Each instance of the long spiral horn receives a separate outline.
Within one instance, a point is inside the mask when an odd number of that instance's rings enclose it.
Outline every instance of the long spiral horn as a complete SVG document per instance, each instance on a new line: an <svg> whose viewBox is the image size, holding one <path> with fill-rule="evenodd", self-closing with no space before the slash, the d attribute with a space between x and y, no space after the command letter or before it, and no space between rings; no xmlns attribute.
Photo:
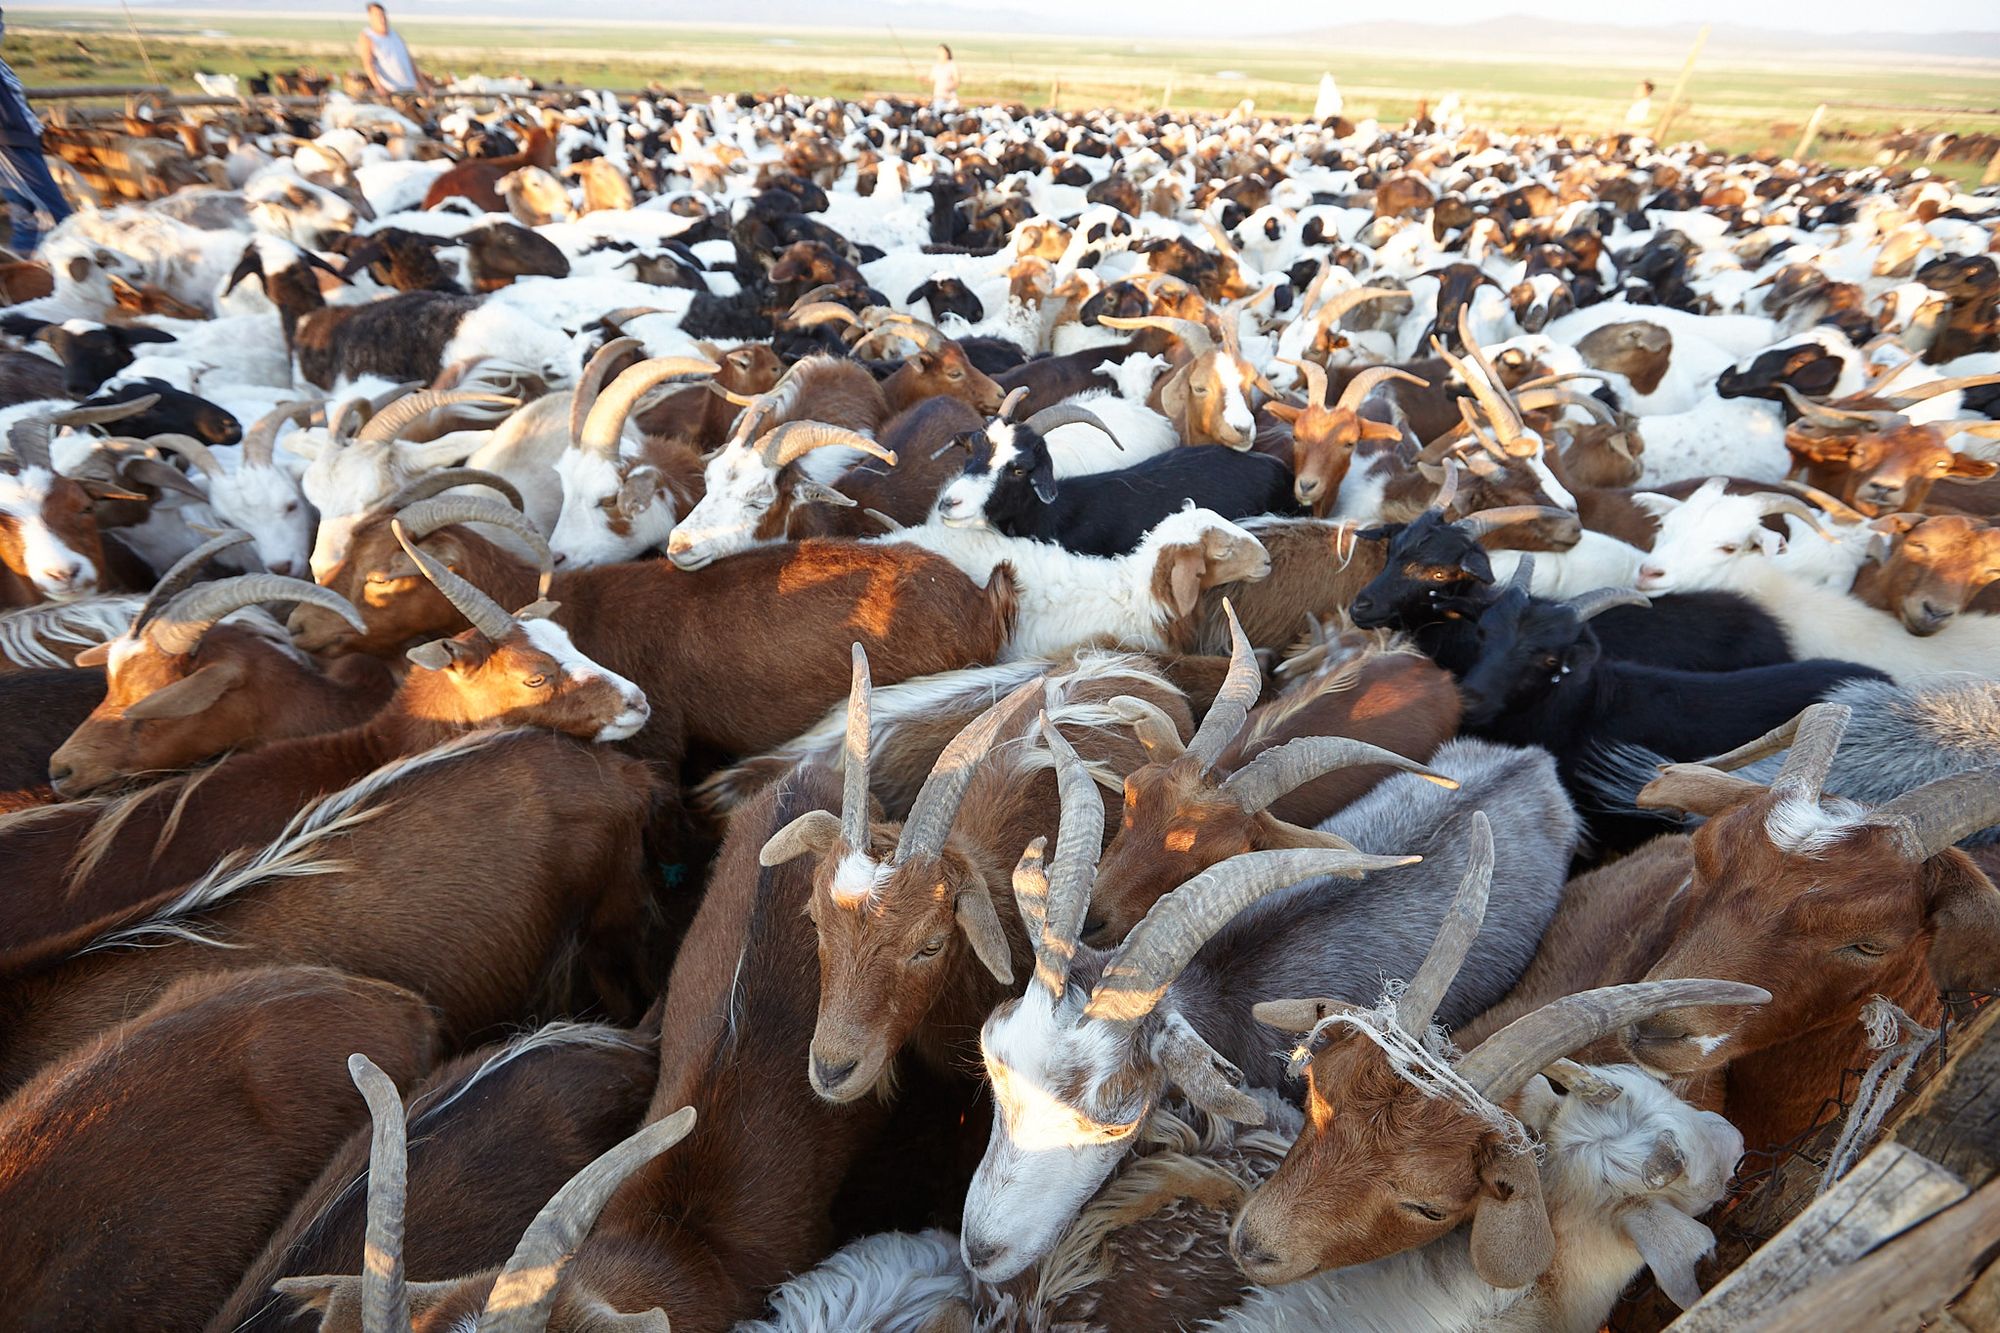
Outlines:
<svg viewBox="0 0 2000 1333"><path fill-rule="evenodd" d="M368 420L356 437L359 442L391 443L402 438L404 431L428 414L449 406L477 404L511 409L520 406L520 399L487 393L467 391L440 391L425 389L397 399Z"/></svg>
<svg viewBox="0 0 2000 1333"><path fill-rule="evenodd" d="M516 621L489 596L427 553L420 549L399 520L392 520L391 528L399 543L421 572L471 625L490 641L498 643L515 629Z"/></svg>

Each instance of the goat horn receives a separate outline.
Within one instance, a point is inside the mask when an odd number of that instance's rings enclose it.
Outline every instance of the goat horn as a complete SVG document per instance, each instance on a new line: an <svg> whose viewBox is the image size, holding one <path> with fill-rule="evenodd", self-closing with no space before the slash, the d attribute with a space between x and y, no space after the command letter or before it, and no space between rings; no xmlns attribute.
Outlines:
<svg viewBox="0 0 2000 1333"><path fill-rule="evenodd" d="M184 556L162 575L148 595L126 631L127 638L138 638L140 630L173 598L192 584L196 576L209 560L222 551L252 540L251 534L241 531L228 531L206 541Z"/></svg>
<svg viewBox="0 0 2000 1333"><path fill-rule="evenodd" d="M613 1194L627 1178L686 1137L696 1122L696 1110L690 1106L649 1124L584 1167L551 1198L527 1228L508 1263L495 1282L477 1326L479 1333L543 1333L555 1299L557 1277Z"/></svg>
<svg viewBox="0 0 2000 1333"><path fill-rule="evenodd" d="M1903 409L1949 392L2000 383L2000 372L1978 375L1957 377L1928 382L1885 398L1894 408Z"/></svg>
<svg viewBox="0 0 2000 1333"><path fill-rule="evenodd" d="M1060 797L1060 822L1053 862L1044 867L1043 854L1047 839L1037 838L1023 854L1014 872L1014 890L1036 960L1036 979L1056 1001L1061 999L1092 893L1097 862L1102 846L1104 811L1094 783L1073 748L1043 712L1037 726L1054 759Z"/></svg>
<svg viewBox="0 0 2000 1333"><path fill-rule="evenodd" d="M371 1123L364 1262L361 1277L361 1317L364 1333L407 1333L411 1322L403 1254L407 1185L407 1129L404 1103L392 1080L367 1055L356 1052L347 1060L350 1077L368 1105Z"/></svg>
<svg viewBox="0 0 2000 1333"><path fill-rule="evenodd" d="M1822 512L1814 518L1831 516L1845 524L1863 524L1871 521L1870 516L1863 514L1831 494L1802 482L1786 480L1777 483L1809 501ZM1819 525L1815 520L1814 527L1819 529Z"/></svg>
<svg viewBox="0 0 2000 1333"><path fill-rule="evenodd" d="M1831 540L1820 523L1824 515L1793 496L1771 493L1759 497L1759 508L1762 515L1769 516L1787 514L1800 518L1816 533Z"/></svg>
<svg viewBox="0 0 2000 1333"><path fill-rule="evenodd" d="M1559 407L1574 407L1584 409L1594 420L1606 425L1617 425L1617 415L1601 400L1593 396L1578 394L1559 389L1543 388L1518 390L1514 399L1523 412Z"/></svg>
<svg viewBox="0 0 2000 1333"><path fill-rule="evenodd" d="M795 314L810 305L824 302L842 295L842 290L839 284L828 283L818 286L800 296L792 305L789 313Z"/></svg>
<svg viewBox="0 0 2000 1333"><path fill-rule="evenodd" d="M1196 761L1200 772L1207 773L1241 728L1262 692L1262 674L1250 644L1230 603L1224 599L1224 610L1231 637L1230 664L1223 682L1202 722L1187 747L1187 751Z"/></svg>
<svg viewBox="0 0 2000 1333"><path fill-rule="evenodd" d="M631 306L618 308L598 318L597 324L608 327L621 327L625 322L648 315L667 313L660 307Z"/></svg>
<svg viewBox="0 0 2000 1333"><path fill-rule="evenodd" d="M1509 582L1509 589L1519 591L1525 594L1532 594L1533 577L1535 565L1533 553L1523 553Z"/></svg>
<svg viewBox="0 0 2000 1333"><path fill-rule="evenodd" d="M71 408L54 413L50 418L55 425L74 427L107 424L140 415L158 403L160 395L150 394L122 402Z"/></svg>
<svg viewBox="0 0 2000 1333"><path fill-rule="evenodd" d="M1365 369L1352 379L1342 393L1337 406L1351 412L1357 412L1365 401L1379 386L1392 380L1398 380L1428 388L1429 382L1411 373L1392 367L1375 366Z"/></svg>
<svg viewBox="0 0 2000 1333"><path fill-rule="evenodd" d="M608 341L594 353L584 366L572 392L568 424L568 438L572 446L580 442L589 416L606 381L625 358L635 354L643 354L644 345L636 338L620 337Z"/></svg>
<svg viewBox="0 0 2000 1333"><path fill-rule="evenodd" d="M591 404L580 434L576 437L580 450L615 459L619 451L619 441L628 418L642 396L659 384L681 375L713 376L721 370L717 363L694 357L662 357L644 361L623 371Z"/></svg>
<svg viewBox="0 0 2000 1333"><path fill-rule="evenodd" d="M1244 853L1214 866L1158 899L1110 960L1085 1009L1085 1017L1117 1023L1135 1023L1153 1010L1168 988L1208 939L1244 909L1267 895L1305 879L1328 875L1350 875L1411 864L1422 859L1415 856L1377 856L1335 849L1288 849Z"/></svg>
<svg viewBox="0 0 2000 1333"><path fill-rule="evenodd" d="M273 463L278 431L289 421L304 426L314 410L324 405L325 399L288 402L280 405L256 420L244 436L242 462L245 466L270 467Z"/></svg>
<svg viewBox="0 0 2000 1333"><path fill-rule="evenodd" d="M1456 459L1447 457L1440 462L1446 474L1437 494L1427 508L1441 517L1447 515L1456 498L1460 483L1461 467Z"/></svg>
<svg viewBox="0 0 2000 1333"><path fill-rule="evenodd" d="M425 387L423 380L413 380L397 384L367 399L371 419L392 404Z"/></svg>
<svg viewBox="0 0 2000 1333"><path fill-rule="evenodd" d="M1420 1037L1426 1032L1465 961L1482 926L1492 880L1495 851L1490 823L1484 811L1474 810L1470 821L1471 833L1467 867L1459 887L1416 974L1396 1003L1397 1022L1406 1032Z"/></svg>
<svg viewBox="0 0 2000 1333"><path fill-rule="evenodd" d="M396 517L413 541L421 541L447 525L482 524L503 529L516 535L535 553L540 572L539 597L546 597L554 569L553 553L546 539L530 518L518 510L481 496L448 495L418 501L397 511Z"/></svg>
<svg viewBox="0 0 2000 1333"><path fill-rule="evenodd" d="M1475 375L1464 359L1454 356L1439 342L1434 342L1434 350L1465 382L1489 420L1503 446L1513 441L1522 432L1522 425L1494 369L1470 331L1468 309L1461 306L1459 325L1461 341L1479 372Z"/></svg>
<svg viewBox="0 0 2000 1333"><path fill-rule="evenodd" d="M1562 1084L1570 1094L1590 1103L1602 1104L1617 1100L1621 1094L1617 1086L1602 1077L1589 1068L1565 1057L1555 1060L1541 1072Z"/></svg>
<svg viewBox="0 0 2000 1333"><path fill-rule="evenodd" d="M1153 761L1164 762L1182 754L1185 748L1176 725L1160 707L1150 701L1132 696L1116 696L1109 701L1109 706L1133 731Z"/></svg>
<svg viewBox="0 0 2000 1333"><path fill-rule="evenodd" d="M16 460L24 467L37 467L54 471L51 457L51 446L55 430L53 418L45 414L23 418L8 427L8 445Z"/></svg>
<svg viewBox="0 0 2000 1333"><path fill-rule="evenodd" d="M870 849L869 769L871 750L872 683L868 661L863 644L856 642L851 646L852 670L844 747L844 775L841 811L842 838L849 852L866 855Z"/></svg>
<svg viewBox="0 0 2000 1333"><path fill-rule="evenodd" d="M1800 394L1789 383L1781 383L1779 387L1795 408L1803 415L1816 419L1845 431L1852 431L1858 427L1873 431L1893 430L1908 421L1900 412L1879 410L1844 409L1817 402Z"/></svg>
<svg viewBox="0 0 2000 1333"><path fill-rule="evenodd" d="M520 399L482 392L462 391L440 391L427 389L411 393L391 403L373 416L360 430L356 438L360 442L390 443L400 439L404 431L424 416L448 406L475 404L512 408L520 406Z"/></svg>
<svg viewBox="0 0 2000 1333"><path fill-rule="evenodd" d="M1771 788L1777 792L1817 802L1852 714L1851 706L1818 702L1808 707L1788 722L1758 740L1711 761L1707 766L1728 771L1752 759L1787 747L1789 752Z"/></svg>
<svg viewBox="0 0 2000 1333"><path fill-rule="evenodd" d="M1582 620L1587 621L1608 610L1623 606L1651 606L1651 600L1646 594L1635 589L1606 587L1588 591L1568 600L1565 604Z"/></svg>
<svg viewBox="0 0 2000 1333"><path fill-rule="evenodd" d="M1157 328L1178 336L1188 346L1193 357L1198 358L1213 352L1218 344L1206 326L1196 321L1170 316L1147 315L1134 317L1099 316L1099 325L1128 330Z"/></svg>
<svg viewBox="0 0 2000 1333"><path fill-rule="evenodd" d="M1018 409L1021 402L1029 396L1031 390L1025 386L1020 386L1009 391L1004 398L997 415L997 419L1004 422L1011 420L1012 413Z"/></svg>
<svg viewBox="0 0 2000 1333"><path fill-rule="evenodd" d="M1625 1027L1671 1009L1693 1006L1767 1004L1771 993L1754 985L1707 979L1676 979L1605 987L1574 994L1547 1004L1500 1029L1458 1062L1457 1074L1490 1102L1503 1103L1552 1062Z"/></svg>
<svg viewBox="0 0 2000 1333"><path fill-rule="evenodd" d="M782 424L762 438L760 450L764 463L774 470L781 469L819 447L844 446L865 452L893 467L898 461L897 454L865 436L848 428L816 421L793 421Z"/></svg>
<svg viewBox="0 0 2000 1333"><path fill-rule="evenodd" d="M471 625L491 642L498 643L515 629L517 621L489 596L417 546L400 520L392 520L391 529L400 544L421 572Z"/></svg>
<svg viewBox="0 0 2000 1333"><path fill-rule="evenodd" d="M964 727L940 754L914 801L898 841L894 859L900 864L918 857L935 857L942 852L974 772L1005 730L1010 731L1042 690L1043 682L1038 678L1023 683Z"/></svg>
<svg viewBox="0 0 2000 1333"><path fill-rule="evenodd" d="M1296 366L1306 384L1306 406L1309 410L1322 411L1327 409L1328 378L1324 367L1307 359L1281 358L1284 363Z"/></svg>
<svg viewBox="0 0 2000 1333"><path fill-rule="evenodd" d="M193 651L205 633L226 616L238 610L274 600L315 604L340 616L358 631L365 633L367 628L358 611L343 597L329 589L302 580L265 573L235 576L184 590L159 611L144 633L162 653L180 657Z"/></svg>
<svg viewBox="0 0 2000 1333"><path fill-rule="evenodd" d="M1456 789L1459 783L1393 751L1347 737L1309 735L1264 750L1222 783L1220 790L1231 797L1246 812L1255 813L1296 788L1333 770L1362 765L1380 765L1419 775L1445 788Z"/></svg>
<svg viewBox="0 0 2000 1333"><path fill-rule="evenodd" d="M1510 505L1475 512L1459 520L1457 525L1475 541L1499 529L1531 522L1549 520L1576 522L1578 516L1566 510L1546 506L1526 505Z"/></svg>
<svg viewBox="0 0 2000 1333"><path fill-rule="evenodd" d="M789 320L801 326L809 327L831 322L838 322L860 328L861 322L854 312L845 306L829 301L816 301L800 305L795 305L788 314Z"/></svg>
<svg viewBox="0 0 2000 1333"><path fill-rule="evenodd" d="M1913 861L1924 861L1944 851L1966 835L2000 821L2000 766L1988 766L1941 777L1900 795L1870 813L1865 823L1896 828L1906 856Z"/></svg>
<svg viewBox="0 0 2000 1333"><path fill-rule="evenodd" d="M375 507L376 512L396 512L409 505L460 486L479 485L499 491L517 508L525 508L519 490L503 476L479 469L454 467L436 469L425 473L407 483Z"/></svg>
<svg viewBox="0 0 2000 1333"><path fill-rule="evenodd" d="M931 350L941 345L953 344L953 340L934 325L910 315L899 312L890 311L884 313L877 322L873 332L886 336L900 336L917 343L926 350Z"/></svg>
<svg viewBox="0 0 2000 1333"><path fill-rule="evenodd" d="M147 443L151 446L179 454L210 478L217 478L223 475L223 471L213 453L206 444L187 435L179 433L166 433L152 437Z"/></svg>
<svg viewBox="0 0 2000 1333"><path fill-rule="evenodd" d="M1030 431L1045 435L1056 428L1070 424L1083 424L1093 427L1111 439L1114 446L1122 450L1123 446L1112 431L1092 412L1074 403L1058 403L1033 414L1024 424Z"/></svg>
<svg viewBox="0 0 2000 1333"><path fill-rule="evenodd" d="M1338 293L1327 301L1312 317L1322 330L1332 326L1358 305L1370 301L1408 295L1407 291L1400 289L1369 287L1360 287Z"/></svg>
<svg viewBox="0 0 2000 1333"><path fill-rule="evenodd" d="M361 424L366 422L372 414L368 399L360 397L354 397L342 401L331 408L325 421L330 443L338 445L348 439ZM358 419L352 427L348 424L351 417Z"/></svg>
<svg viewBox="0 0 2000 1333"><path fill-rule="evenodd" d="M1201 217L1201 225L1217 246L1219 251L1233 260L1241 262L1241 256L1234 242L1228 234L1212 216L1203 213Z"/></svg>

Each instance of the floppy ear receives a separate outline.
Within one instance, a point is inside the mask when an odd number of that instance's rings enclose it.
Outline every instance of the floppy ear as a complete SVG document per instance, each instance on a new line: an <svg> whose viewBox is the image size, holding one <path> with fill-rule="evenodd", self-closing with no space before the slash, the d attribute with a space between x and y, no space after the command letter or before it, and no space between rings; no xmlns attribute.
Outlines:
<svg viewBox="0 0 2000 1333"><path fill-rule="evenodd" d="M1360 425L1360 439L1394 443L1400 442L1403 437L1402 430L1394 424L1375 421L1363 418Z"/></svg>
<svg viewBox="0 0 2000 1333"><path fill-rule="evenodd" d="M1188 396L1186 375L1170 372L1161 384L1161 412L1178 423L1186 409Z"/></svg>
<svg viewBox="0 0 2000 1333"><path fill-rule="evenodd" d="M1491 584L1496 579L1489 555L1483 547L1476 544L1461 558L1460 567L1467 574L1483 583Z"/></svg>
<svg viewBox="0 0 2000 1333"><path fill-rule="evenodd" d="M1939 990L1948 996L2000 988L2000 892L1966 853L1954 846L1930 858L1924 863L1923 872L1931 930L1930 969Z"/></svg>
<svg viewBox="0 0 2000 1333"><path fill-rule="evenodd" d="M108 660L111 644L107 642L90 645L72 659L73 665L79 667L90 667L104 665Z"/></svg>
<svg viewBox="0 0 2000 1333"><path fill-rule="evenodd" d="M412 647L406 653L407 659L415 665L434 671L443 671L451 668L457 660L453 639L444 639Z"/></svg>
<svg viewBox="0 0 2000 1333"><path fill-rule="evenodd" d="M1046 461L1037 464L1031 475L1033 488L1038 498L1045 504L1052 503L1058 494L1052 464Z"/></svg>
<svg viewBox="0 0 2000 1333"><path fill-rule="evenodd" d="M1152 1043L1152 1053L1170 1078L1194 1104L1216 1117L1247 1125L1262 1125L1266 1118L1262 1105L1242 1091L1243 1073L1215 1050L1195 1031L1179 1010L1169 1010Z"/></svg>
<svg viewBox="0 0 2000 1333"><path fill-rule="evenodd" d="M807 479L801 479L792 486L793 499L799 504L825 503L841 507L855 507L858 502L833 488Z"/></svg>
<svg viewBox="0 0 2000 1333"><path fill-rule="evenodd" d="M204 711L241 682L244 672L239 662L226 660L199 667L194 673L147 696L127 708L123 715L130 720L151 720L186 717Z"/></svg>
<svg viewBox="0 0 2000 1333"><path fill-rule="evenodd" d="M1523 1288L1547 1270L1554 1257L1554 1239L1541 1192L1539 1167L1532 1153L1516 1153L1498 1146L1481 1169L1482 1191L1473 1216L1470 1249L1475 1270L1488 1284L1505 1289Z"/></svg>
<svg viewBox="0 0 2000 1333"><path fill-rule="evenodd" d="M1295 424L1307 409L1281 401L1272 401L1263 405L1264 410L1275 418L1288 424Z"/></svg>
<svg viewBox="0 0 2000 1333"><path fill-rule="evenodd" d="M629 472L621 483L615 501L616 509L628 515L635 513L653 500L663 486L662 475L657 469L649 465L642 465Z"/></svg>
<svg viewBox="0 0 2000 1333"><path fill-rule="evenodd" d="M1201 551L1194 546L1176 545L1163 550L1160 559L1166 565L1164 585L1169 606L1176 616L1186 616L1193 611L1199 599L1206 562ZM1160 570L1155 569L1155 587L1161 587Z"/></svg>
<svg viewBox="0 0 2000 1333"><path fill-rule="evenodd" d="M1657 1198L1648 1198L1625 1210L1619 1217L1620 1225L1652 1271L1661 1290L1683 1310L1700 1301L1702 1291L1695 1271L1700 1261L1714 1250L1715 1240L1708 1227Z"/></svg>
<svg viewBox="0 0 2000 1333"><path fill-rule="evenodd" d="M1660 775L1638 792L1636 804L1639 809L1675 809L1712 818L1768 791L1762 784L1701 764L1682 763L1664 765Z"/></svg>
<svg viewBox="0 0 2000 1333"><path fill-rule="evenodd" d="M961 884L954 898L956 920L978 958L999 982L1009 985L1013 983L1011 956L1006 936L999 922L989 891L977 877L968 875L969 882Z"/></svg>
<svg viewBox="0 0 2000 1333"><path fill-rule="evenodd" d="M1650 492L1640 491L1631 494L1629 498L1631 503L1650 516L1656 519L1663 518L1680 507L1683 501L1667 495Z"/></svg>
<svg viewBox="0 0 2000 1333"><path fill-rule="evenodd" d="M1966 454L1954 454L1952 465L1946 475L1953 478L1980 479L1991 478L2000 468L2000 463L1976 458Z"/></svg>

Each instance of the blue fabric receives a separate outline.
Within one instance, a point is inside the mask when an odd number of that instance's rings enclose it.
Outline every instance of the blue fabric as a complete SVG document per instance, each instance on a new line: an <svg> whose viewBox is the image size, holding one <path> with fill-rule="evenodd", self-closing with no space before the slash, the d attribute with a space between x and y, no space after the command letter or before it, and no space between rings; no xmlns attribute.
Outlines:
<svg viewBox="0 0 2000 1333"><path fill-rule="evenodd" d="M49 172L38 144L21 146L11 143L0 144L0 196L13 206L12 248L19 254L29 256L39 243L40 229L36 214L38 208L48 212L52 220L58 222L70 215L71 210Z"/></svg>

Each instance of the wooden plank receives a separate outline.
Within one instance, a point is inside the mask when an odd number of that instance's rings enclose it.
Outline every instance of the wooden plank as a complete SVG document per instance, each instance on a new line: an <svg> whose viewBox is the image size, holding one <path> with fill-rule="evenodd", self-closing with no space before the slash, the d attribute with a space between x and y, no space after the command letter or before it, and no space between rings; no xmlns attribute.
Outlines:
<svg viewBox="0 0 2000 1333"><path fill-rule="evenodd" d="M1951 1036L1952 1058L1943 1070L1910 1099L1891 1129L1892 1140L1926 1157L1976 1189L2000 1174L2000 1040L1992 1040L1996 1024L2000 1024L2000 1002L1987 1005L1966 1029Z"/></svg>
<svg viewBox="0 0 2000 1333"><path fill-rule="evenodd" d="M1670 1326L1679 1333L1735 1333L1758 1315L1808 1287L1826 1283L1830 1275L1968 1194L1966 1185L1955 1176L1900 1144L1886 1142L1862 1159L1829 1193L1817 1200ZM1836 1322L1828 1327L1867 1327Z"/></svg>
<svg viewBox="0 0 2000 1333"><path fill-rule="evenodd" d="M1968 1333L2000 1333L2000 1261L1989 1265L1952 1307L1951 1313L1957 1323Z"/></svg>
<svg viewBox="0 0 2000 1333"><path fill-rule="evenodd" d="M1889 1331L1916 1328L1952 1299L1991 1257L2000 1233L2000 1181L1993 1181L1965 1201L1944 1210L1760 1318L1741 1327L1761 1333L1818 1333L1845 1328Z"/></svg>

